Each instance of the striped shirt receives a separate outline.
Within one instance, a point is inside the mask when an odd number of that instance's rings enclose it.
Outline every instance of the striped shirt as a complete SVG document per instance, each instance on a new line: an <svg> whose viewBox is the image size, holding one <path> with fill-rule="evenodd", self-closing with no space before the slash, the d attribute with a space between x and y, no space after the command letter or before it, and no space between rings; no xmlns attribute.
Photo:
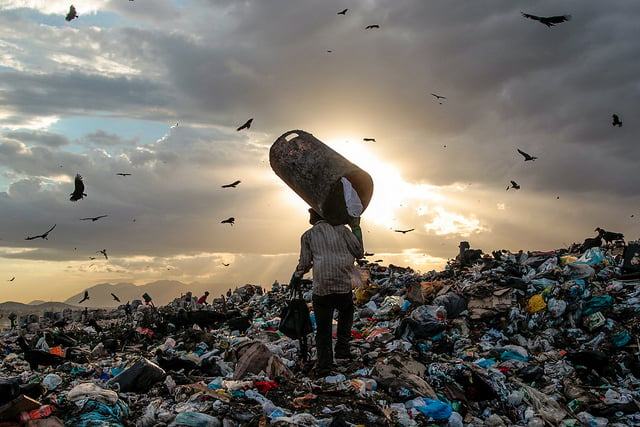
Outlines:
<svg viewBox="0 0 640 427"><path fill-rule="evenodd" d="M344 225L333 226L324 220L320 220L301 236L301 248L299 262L294 274L300 278L313 267L313 294L321 296L336 293L348 293L354 287L359 285L361 281L358 269L354 264L355 259L362 258L364 254L363 246L357 237Z"/></svg>

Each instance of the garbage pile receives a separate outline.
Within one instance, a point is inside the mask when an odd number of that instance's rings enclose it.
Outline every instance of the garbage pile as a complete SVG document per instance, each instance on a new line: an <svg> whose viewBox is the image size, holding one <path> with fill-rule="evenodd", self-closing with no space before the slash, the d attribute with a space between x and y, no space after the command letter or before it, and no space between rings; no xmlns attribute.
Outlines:
<svg viewBox="0 0 640 427"><path fill-rule="evenodd" d="M640 246L633 241L627 245L513 253L503 250L487 254L461 245L461 253L440 272L419 273L408 267L362 262L360 266L367 281L354 290L356 310L352 336L353 360L340 360L333 374L318 378L312 369L315 353L313 334L309 334L309 358L302 357L300 342L278 332L279 316L289 297L287 286L275 282L268 292L255 285L245 285L197 310L179 301L159 308L144 304L92 321L3 332L0 340L3 350L0 372L0 426L252 426L275 425L325 426L383 425L390 426L640 426L640 372L639 343L640 275ZM303 296L311 302L310 285Z"/></svg>

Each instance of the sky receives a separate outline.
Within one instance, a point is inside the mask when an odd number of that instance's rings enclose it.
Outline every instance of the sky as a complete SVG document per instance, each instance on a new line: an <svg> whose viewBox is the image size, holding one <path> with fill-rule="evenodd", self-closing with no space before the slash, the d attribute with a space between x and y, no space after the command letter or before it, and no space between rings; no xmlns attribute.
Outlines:
<svg viewBox="0 0 640 427"><path fill-rule="evenodd" d="M419 272L440 271L457 253L460 240L489 253L495 250L555 250L595 236L595 227L623 233L628 242L639 238L640 200L638 121L640 86L640 2L635 0L489 1L435 0L76 0L77 19L65 21L71 2L54 0L0 0L0 301L63 300L95 284L127 282L142 284L163 279L210 285L213 293L249 283L270 287L275 280L287 283L298 260L300 235L309 227L306 203L275 175L269 164L269 148L279 136L295 128L308 132L373 176L373 197L361 219L368 260L409 267ZM521 12L541 16L571 15L571 19L551 27L522 16ZM75 202L69 200L77 173L84 178L86 198ZM47 239L26 239L46 232L55 224ZM611 125L614 112L622 120L621 128ZM250 118L254 119L250 129L235 130ZM518 149L538 158L527 162ZM239 179L237 188L220 187ZM220 222L234 216L235 225ZM508 188L512 179L521 189ZM95 221L80 219L108 215Z"/></svg>

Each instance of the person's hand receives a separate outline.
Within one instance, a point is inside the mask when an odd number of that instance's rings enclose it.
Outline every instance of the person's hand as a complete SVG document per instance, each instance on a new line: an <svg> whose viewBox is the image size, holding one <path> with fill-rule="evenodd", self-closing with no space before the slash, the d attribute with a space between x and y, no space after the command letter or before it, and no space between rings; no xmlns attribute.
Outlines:
<svg viewBox="0 0 640 427"><path fill-rule="evenodd" d="M294 273L291 278L289 283L289 287L295 289L299 289L301 284L301 278L296 276L295 273Z"/></svg>

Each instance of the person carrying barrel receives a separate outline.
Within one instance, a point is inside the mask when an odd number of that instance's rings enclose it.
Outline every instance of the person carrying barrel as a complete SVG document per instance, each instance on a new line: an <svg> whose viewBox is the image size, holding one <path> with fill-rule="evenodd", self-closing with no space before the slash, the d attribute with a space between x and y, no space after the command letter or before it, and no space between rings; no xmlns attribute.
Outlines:
<svg viewBox="0 0 640 427"><path fill-rule="evenodd" d="M332 324L334 309L338 312L337 335L335 350L335 359L351 359L350 345L351 331L353 322L354 306L352 289L360 284L360 275L354 260L364 257L364 252L359 217L352 217L349 222L350 230L344 225L332 225L313 209L309 209L311 227L302 234L299 261L290 281L290 286L299 287L304 274L313 269L313 277L312 300L316 323L316 344L317 350L316 375L325 376L330 374L334 366L334 354L332 346Z"/></svg>

